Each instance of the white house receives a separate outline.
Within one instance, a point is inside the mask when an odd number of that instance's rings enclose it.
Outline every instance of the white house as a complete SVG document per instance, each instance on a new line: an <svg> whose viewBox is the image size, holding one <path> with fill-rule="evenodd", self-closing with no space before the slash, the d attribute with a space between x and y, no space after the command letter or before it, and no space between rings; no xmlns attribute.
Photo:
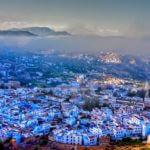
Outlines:
<svg viewBox="0 0 150 150"><path fill-rule="evenodd" d="M98 139L96 135L94 135L90 134L92 135L88 134L90 135L86 134L84 135L83 136L83 145L88 146L92 146L97 145L97 141Z"/></svg>
<svg viewBox="0 0 150 150"><path fill-rule="evenodd" d="M102 135L102 131L101 128L93 127L94 128L90 128L89 131L93 134L98 136L99 137L103 136Z"/></svg>
<svg viewBox="0 0 150 150"><path fill-rule="evenodd" d="M58 142L66 144L75 144L82 145L82 135L78 135L73 133L64 133L66 134L58 133L60 134L56 134L55 137L55 141Z"/></svg>

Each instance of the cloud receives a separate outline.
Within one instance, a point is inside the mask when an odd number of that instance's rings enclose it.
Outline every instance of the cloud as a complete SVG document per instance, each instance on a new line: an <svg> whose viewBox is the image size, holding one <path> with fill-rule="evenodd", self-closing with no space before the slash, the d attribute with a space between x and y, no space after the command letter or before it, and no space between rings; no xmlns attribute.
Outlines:
<svg viewBox="0 0 150 150"><path fill-rule="evenodd" d="M5 47L12 48L10 47L14 48L15 47L20 48L24 48L33 40L31 38L25 37L24 36L18 37L11 37L5 36L7 37L0 37L0 44Z"/></svg>
<svg viewBox="0 0 150 150"><path fill-rule="evenodd" d="M142 21L144 22L140 21L136 21L132 23L127 26L123 29L122 28L123 32L123 35L127 37L138 38L143 38L150 37L150 24L146 22Z"/></svg>
<svg viewBox="0 0 150 150"><path fill-rule="evenodd" d="M121 36L121 34L119 30L117 29L110 28L106 28L94 25L93 26L89 25L79 24L75 24L77 25L72 25L67 27L66 30L73 34L78 35L90 35L105 36L103 37L108 36Z"/></svg>
<svg viewBox="0 0 150 150"><path fill-rule="evenodd" d="M25 27L29 25L30 24L26 22L14 21L1 21L0 19L0 29L2 30L6 30L12 28L18 28Z"/></svg>
<svg viewBox="0 0 150 150"><path fill-rule="evenodd" d="M123 53L132 54L145 54L149 55L150 53L149 49L150 45L150 44L149 40L138 39L130 38L110 37L90 36L85 36L73 35L75 36L59 37L36 37L32 38L22 37L17 38L11 37L0 37L0 49L3 50L7 49L16 50L22 50L20 51L27 50L32 51L32 50L36 51L41 50L46 50L53 49L57 51L64 51L62 50L68 51L74 53L80 53L84 52L88 53L97 54L97 52L104 51L111 51Z"/></svg>

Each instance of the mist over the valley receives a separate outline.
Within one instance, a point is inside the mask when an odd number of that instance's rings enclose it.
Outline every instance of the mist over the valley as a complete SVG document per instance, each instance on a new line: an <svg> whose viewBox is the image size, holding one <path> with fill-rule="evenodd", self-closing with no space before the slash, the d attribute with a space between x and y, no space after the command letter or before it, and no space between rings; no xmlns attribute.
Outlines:
<svg viewBox="0 0 150 150"><path fill-rule="evenodd" d="M58 36L38 37L17 36L1 36L0 39L0 49L3 50L9 49L14 50L21 50L19 51L27 50L31 51L36 50L36 51L41 50L49 50L53 49L56 51L66 51L74 53L83 53L96 54L101 51L111 51L118 52L122 54L134 54L145 55L150 54L149 47L150 49L150 39L148 38L129 38L116 36L109 37L91 36L87 36L72 35L68 36Z"/></svg>

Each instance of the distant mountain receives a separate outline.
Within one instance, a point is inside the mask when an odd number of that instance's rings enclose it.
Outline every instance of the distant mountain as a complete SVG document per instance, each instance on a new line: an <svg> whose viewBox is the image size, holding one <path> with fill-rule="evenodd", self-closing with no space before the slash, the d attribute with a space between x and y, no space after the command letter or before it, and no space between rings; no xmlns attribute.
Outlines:
<svg viewBox="0 0 150 150"><path fill-rule="evenodd" d="M25 31L35 35L42 36L56 36L60 35L64 36L71 35L71 34L65 31L56 31L47 27L30 27L28 28L14 29L9 29L12 31Z"/></svg>
<svg viewBox="0 0 150 150"><path fill-rule="evenodd" d="M38 36L34 34L27 31L18 31L4 30L0 30L0 36Z"/></svg>

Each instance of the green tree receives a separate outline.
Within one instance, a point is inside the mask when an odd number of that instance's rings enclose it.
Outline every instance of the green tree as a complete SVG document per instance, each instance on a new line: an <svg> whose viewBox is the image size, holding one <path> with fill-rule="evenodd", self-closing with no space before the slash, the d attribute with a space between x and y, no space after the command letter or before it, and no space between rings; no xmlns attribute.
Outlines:
<svg viewBox="0 0 150 150"><path fill-rule="evenodd" d="M85 101L83 107L84 110L92 111L92 109L97 107L97 108L101 107L99 105L99 100L94 98L89 98L85 99Z"/></svg>
<svg viewBox="0 0 150 150"><path fill-rule="evenodd" d="M130 97L135 97L136 96L136 92L129 91L127 95Z"/></svg>
<svg viewBox="0 0 150 150"><path fill-rule="evenodd" d="M141 91L140 89L137 93L137 96L143 99L144 102L145 98L146 92L143 88Z"/></svg>

